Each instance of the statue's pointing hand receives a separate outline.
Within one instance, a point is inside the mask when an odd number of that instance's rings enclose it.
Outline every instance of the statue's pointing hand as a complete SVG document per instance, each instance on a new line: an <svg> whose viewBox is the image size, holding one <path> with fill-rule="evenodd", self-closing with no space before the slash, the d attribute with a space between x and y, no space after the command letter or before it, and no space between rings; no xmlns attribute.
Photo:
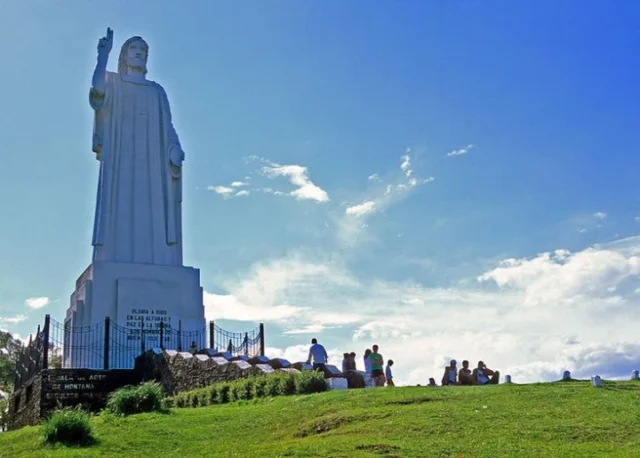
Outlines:
<svg viewBox="0 0 640 458"><path fill-rule="evenodd" d="M112 49L113 41L113 30L107 27L107 32L106 36L101 38L98 43L98 53L99 57L107 57Z"/></svg>

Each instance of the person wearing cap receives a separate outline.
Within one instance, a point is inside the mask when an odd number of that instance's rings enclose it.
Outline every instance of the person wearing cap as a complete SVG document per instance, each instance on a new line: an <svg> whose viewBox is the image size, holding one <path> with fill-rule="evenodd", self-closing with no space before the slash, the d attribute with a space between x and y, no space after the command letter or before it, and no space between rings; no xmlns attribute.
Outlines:
<svg viewBox="0 0 640 458"><path fill-rule="evenodd" d="M456 365L457 363L455 359L452 359L449 366L446 366L442 380L442 386L451 385L457 385L457 372Z"/></svg>

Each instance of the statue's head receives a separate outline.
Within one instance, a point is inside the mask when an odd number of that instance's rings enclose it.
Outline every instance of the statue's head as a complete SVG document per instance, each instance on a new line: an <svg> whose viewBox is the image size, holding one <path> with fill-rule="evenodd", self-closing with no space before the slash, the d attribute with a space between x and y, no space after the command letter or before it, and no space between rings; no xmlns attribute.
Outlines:
<svg viewBox="0 0 640 458"><path fill-rule="evenodd" d="M140 36L135 36L128 39L122 46L119 57L118 66L118 73L122 74L126 73L129 68L139 69L145 74L148 72L146 67L149 47L145 41Z"/></svg>

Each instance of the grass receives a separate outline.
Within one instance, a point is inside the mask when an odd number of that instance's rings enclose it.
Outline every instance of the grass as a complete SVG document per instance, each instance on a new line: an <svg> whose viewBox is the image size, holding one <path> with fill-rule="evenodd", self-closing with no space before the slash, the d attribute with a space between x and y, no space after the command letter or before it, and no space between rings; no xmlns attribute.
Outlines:
<svg viewBox="0 0 640 458"><path fill-rule="evenodd" d="M76 449L60 445L42 446L40 427L30 427L0 435L0 457L77 457L100 456L172 457L227 456L252 457L298 456L305 457L532 457L637 457L640 446L640 382L608 382L599 390L584 382L544 384L430 388L418 387L339 391L308 395L270 398L197 408L172 409L169 414L146 413L127 417L101 416L92 419L97 443L90 448Z"/></svg>

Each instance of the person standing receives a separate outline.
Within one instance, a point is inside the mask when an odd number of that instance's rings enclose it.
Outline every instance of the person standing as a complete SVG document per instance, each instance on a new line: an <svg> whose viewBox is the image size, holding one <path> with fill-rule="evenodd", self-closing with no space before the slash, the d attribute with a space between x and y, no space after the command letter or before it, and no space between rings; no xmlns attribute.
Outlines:
<svg viewBox="0 0 640 458"><path fill-rule="evenodd" d="M384 361L383 356L377 352L379 349L378 345L373 345L372 352L369 356L369 360L371 365L371 374L376 386L384 386L385 380L385 376L383 371Z"/></svg>
<svg viewBox="0 0 640 458"><path fill-rule="evenodd" d="M367 348L364 353L364 358L363 356L364 364L364 370L366 374L371 375L371 365L369 357L372 353L371 349Z"/></svg>
<svg viewBox="0 0 640 458"><path fill-rule="evenodd" d="M311 363L313 360L313 369L316 370L325 371L325 366L328 359L327 353L325 349L322 345L318 343L316 337L311 340L312 344L310 348L307 363Z"/></svg>
<svg viewBox="0 0 640 458"><path fill-rule="evenodd" d="M395 386L394 382L393 381L393 376L391 368L393 366L394 362L393 360L388 360L387 365L385 371L385 376L387 384L387 386Z"/></svg>

